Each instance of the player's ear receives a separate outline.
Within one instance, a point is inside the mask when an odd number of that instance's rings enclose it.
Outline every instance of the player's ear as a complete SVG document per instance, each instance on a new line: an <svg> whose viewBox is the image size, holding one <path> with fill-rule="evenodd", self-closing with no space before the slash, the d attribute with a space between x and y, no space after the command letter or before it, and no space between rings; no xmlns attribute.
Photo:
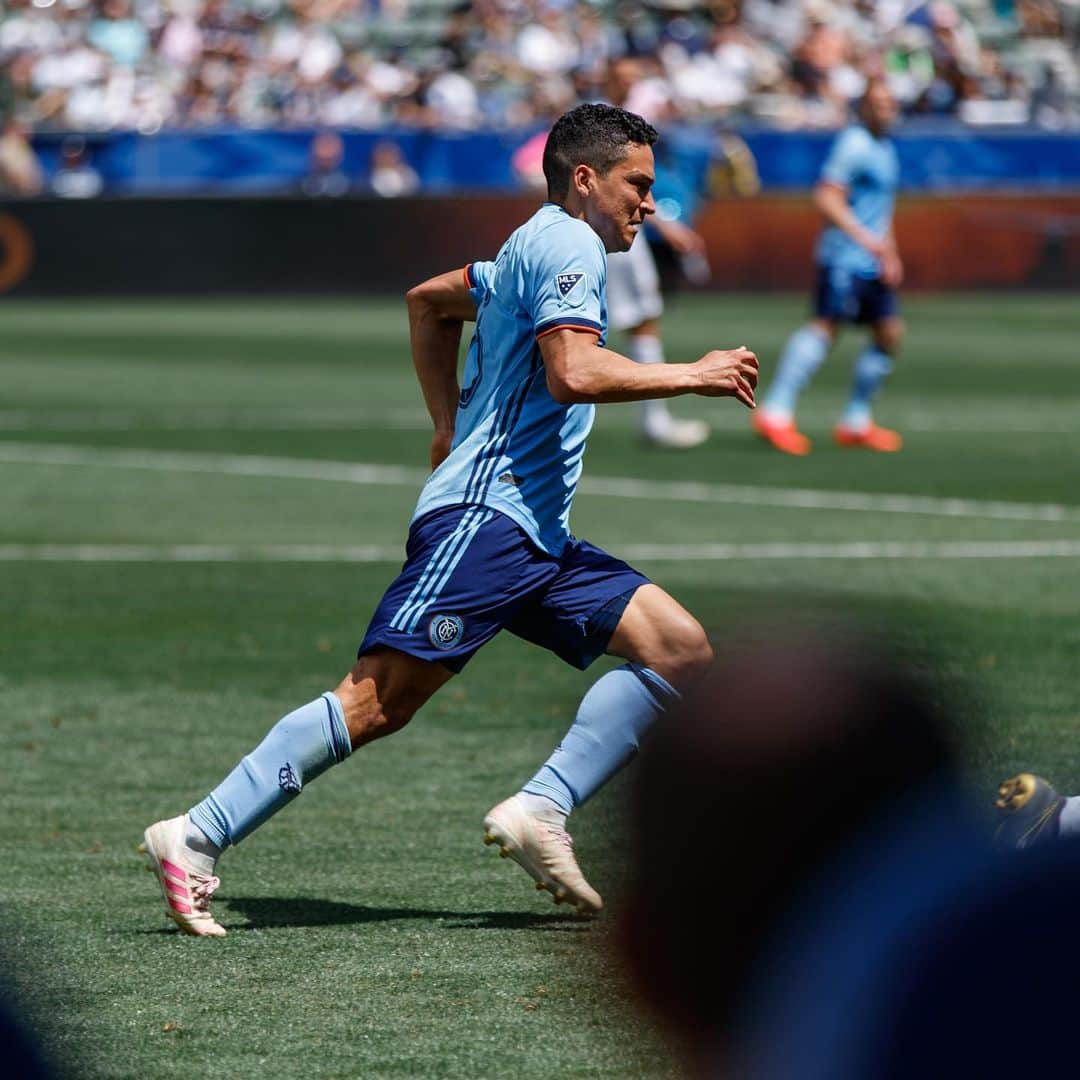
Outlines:
<svg viewBox="0 0 1080 1080"><path fill-rule="evenodd" d="M584 164L579 164L573 170L571 182L573 187L578 194L583 197L588 197L595 185L596 176L591 166Z"/></svg>

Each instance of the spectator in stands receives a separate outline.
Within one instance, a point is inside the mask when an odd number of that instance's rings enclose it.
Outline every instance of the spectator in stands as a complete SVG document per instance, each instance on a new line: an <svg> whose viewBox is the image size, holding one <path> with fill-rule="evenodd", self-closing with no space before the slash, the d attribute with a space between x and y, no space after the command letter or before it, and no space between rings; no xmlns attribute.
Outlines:
<svg viewBox="0 0 1080 1080"><path fill-rule="evenodd" d="M673 118L773 120L787 126L840 125L844 104L859 96L873 55L887 48L896 91L905 105L921 99L920 109L952 113L978 91L980 32L991 31L1012 80L1012 99L1034 102L1037 121L1057 126L1074 124L1080 87L1075 46L1078 16L1075 0L1017 0L1013 17L993 19L982 5L874 0L717 0L705 6L677 3L599 5L578 0L483 0L448 10L409 0L270 0L269 7L228 0L135 0L8 1L0 6L0 53L16 91L20 118L34 126L86 130L218 124L377 127L394 122L427 127L526 126L579 100L595 98L609 59L631 55L646 67L650 93L667 100Z"/></svg>
<svg viewBox="0 0 1080 1080"><path fill-rule="evenodd" d="M392 140L380 140L373 149L369 182L372 189L379 196L389 198L409 195L414 193L419 189L420 181L418 174L407 162L400 146Z"/></svg>
<svg viewBox="0 0 1080 1080"><path fill-rule="evenodd" d="M331 131L324 131L317 134L311 141L308 171L299 183L299 194L315 198L329 198L340 197L348 193L352 183L343 169L345 147L341 136Z"/></svg>
<svg viewBox="0 0 1080 1080"><path fill-rule="evenodd" d="M95 18L90 24L87 35L89 43L110 58L116 65L126 68L135 68L149 47L149 35L144 25L132 15L130 0L104 0L99 17Z"/></svg>
<svg viewBox="0 0 1080 1080"><path fill-rule="evenodd" d="M860 94L864 83L847 62L852 48L848 34L833 22L831 8L820 1L808 7L809 30L793 52L792 76L805 105L804 122L811 126L838 127L845 120L848 100Z"/></svg>
<svg viewBox="0 0 1080 1080"><path fill-rule="evenodd" d="M83 136L75 134L65 137L60 146L60 164L51 181L50 188L52 193L58 197L79 199L96 197L101 194L103 187L103 177L92 165L86 140Z"/></svg>
<svg viewBox="0 0 1080 1080"><path fill-rule="evenodd" d="M9 114L0 127L0 194L9 196L28 197L40 194L43 189L43 172L23 127L16 119L13 114Z"/></svg>

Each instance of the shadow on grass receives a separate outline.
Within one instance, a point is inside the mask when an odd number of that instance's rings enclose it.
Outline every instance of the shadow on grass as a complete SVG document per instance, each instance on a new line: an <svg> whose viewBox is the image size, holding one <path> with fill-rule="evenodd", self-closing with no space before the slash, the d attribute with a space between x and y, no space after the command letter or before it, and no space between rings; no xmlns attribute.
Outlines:
<svg viewBox="0 0 1080 1080"><path fill-rule="evenodd" d="M227 916L222 921L231 930L252 930L282 927L311 927L386 922L405 920L443 921L447 929L498 930L535 929L566 931L581 931L589 925L589 918L568 912L539 913L486 911L457 911L401 907L371 907L315 898L231 897L222 903L229 913L239 913L251 920L247 925L233 926Z"/></svg>

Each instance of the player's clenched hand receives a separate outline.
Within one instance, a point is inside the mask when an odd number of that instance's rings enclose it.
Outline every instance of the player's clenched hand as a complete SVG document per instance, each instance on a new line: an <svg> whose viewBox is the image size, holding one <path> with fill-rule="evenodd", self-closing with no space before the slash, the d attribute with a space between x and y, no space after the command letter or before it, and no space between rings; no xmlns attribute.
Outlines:
<svg viewBox="0 0 1080 1080"><path fill-rule="evenodd" d="M882 270L881 276L883 283L890 288L897 288L903 281L903 265L899 255L895 248L889 247L880 261Z"/></svg>
<svg viewBox="0 0 1080 1080"><path fill-rule="evenodd" d="M430 459L432 470L437 469L450 453L453 437L453 432L436 431L432 439L430 449Z"/></svg>
<svg viewBox="0 0 1080 1080"><path fill-rule="evenodd" d="M697 393L707 396L733 396L751 409L755 406L754 394L758 377L758 361L756 355L744 345L732 350L712 350L695 363L701 383Z"/></svg>

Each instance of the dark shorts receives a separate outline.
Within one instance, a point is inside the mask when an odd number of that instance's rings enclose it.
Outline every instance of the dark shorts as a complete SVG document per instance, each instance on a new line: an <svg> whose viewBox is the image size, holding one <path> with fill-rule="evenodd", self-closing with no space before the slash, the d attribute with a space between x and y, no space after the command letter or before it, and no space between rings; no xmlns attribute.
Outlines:
<svg viewBox="0 0 1080 1080"><path fill-rule="evenodd" d="M483 506L454 506L430 512L412 524L406 547L406 561L398 578L390 585L377 608L357 653L361 655L383 645L420 658L439 662L458 673L476 651L503 629L549 650L581 670L604 653L617 622L634 591L650 579L586 541L572 540L558 559L538 548L511 518Z"/></svg>
<svg viewBox="0 0 1080 1080"><path fill-rule="evenodd" d="M846 270L827 266L818 266L813 302L814 315L821 318L861 324L870 323L898 314L900 309L896 292L877 278L870 279L857 276Z"/></svg>

